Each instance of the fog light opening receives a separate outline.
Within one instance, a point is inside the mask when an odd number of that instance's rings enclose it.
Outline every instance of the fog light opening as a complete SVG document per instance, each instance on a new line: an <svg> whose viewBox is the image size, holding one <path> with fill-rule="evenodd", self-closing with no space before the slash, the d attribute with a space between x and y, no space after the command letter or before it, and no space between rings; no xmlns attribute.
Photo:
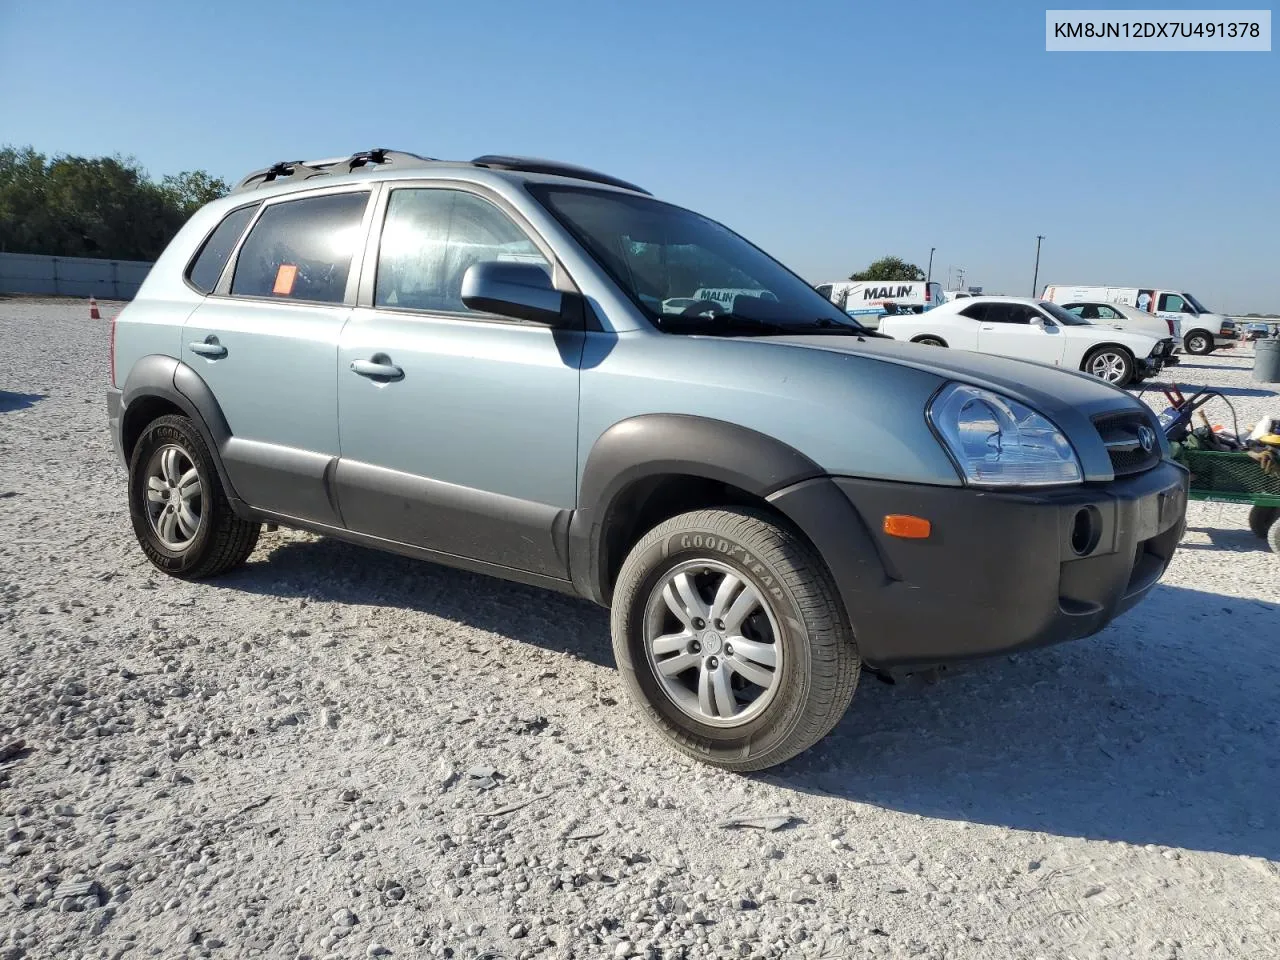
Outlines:
<svg viewBox="0 0 1280 960"><path fill-rule="evenodd" d="M1099 511L1093 506L1087 506L1078 510L1074 518L1071 533L1071 546L1075 554L1082 557L1092 553L1098 545L1101 535L1101 517Z"/></svg>

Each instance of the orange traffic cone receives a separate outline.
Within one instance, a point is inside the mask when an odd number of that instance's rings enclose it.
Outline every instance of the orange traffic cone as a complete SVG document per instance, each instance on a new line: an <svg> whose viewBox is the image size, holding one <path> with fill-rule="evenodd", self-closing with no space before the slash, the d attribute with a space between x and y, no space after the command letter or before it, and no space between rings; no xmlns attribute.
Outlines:
<svg viewBox="0 0 1280 960"><path fill-rule="evenodd" d="M89 301L90 315L90 320L100 320L101 318L97 303L96 298L90 297Z"/></svg>

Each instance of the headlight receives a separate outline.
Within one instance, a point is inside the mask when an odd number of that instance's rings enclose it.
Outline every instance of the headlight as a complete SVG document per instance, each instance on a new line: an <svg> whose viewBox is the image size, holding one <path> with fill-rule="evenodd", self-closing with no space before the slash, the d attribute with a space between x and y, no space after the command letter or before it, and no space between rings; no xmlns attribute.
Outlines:
<svg viewBox="0 0 1280 960"><path fill-rule="evenodd" d="M1069 441L1051 421L1026 406L992 392L964 384L950 383L937 393L927 409L928 418L970 485L992 487L1058 485L1083 482L1080 463Z"/></svg>

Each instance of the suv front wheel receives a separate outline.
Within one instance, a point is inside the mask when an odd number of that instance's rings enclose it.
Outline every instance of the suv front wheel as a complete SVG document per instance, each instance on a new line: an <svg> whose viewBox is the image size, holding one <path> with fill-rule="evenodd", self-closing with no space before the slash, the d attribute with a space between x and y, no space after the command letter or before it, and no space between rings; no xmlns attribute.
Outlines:
<svg viewBox="0 0 1280 960"><path fill-rule="evenodd" d="M262 526L237 517L228 502L207 445L190 420L180 415L165 415L151 422L143 431L131 454L129 468L129 503L133 530L146 556L157 568L171 575L189 580L215 576L243 563L255 547Z"/></svg>
<svg viewBox="0 0 1280 960"><path fill-rule="evenodd" d="M787 761L817 742L835 726L850 704L860 671L860 658L828 570L806 541L762 511L729 509L695 511L664 521L636 544L621 568L612 605L613 649L628 693L656 729L676 748L698 760L736 771L758 770Z"/></svg>

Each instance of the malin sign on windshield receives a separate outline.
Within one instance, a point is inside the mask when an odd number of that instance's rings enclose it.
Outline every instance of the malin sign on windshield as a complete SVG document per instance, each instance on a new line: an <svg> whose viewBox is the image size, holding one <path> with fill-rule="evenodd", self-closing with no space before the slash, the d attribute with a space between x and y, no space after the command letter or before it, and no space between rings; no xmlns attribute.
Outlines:
<svg viewBox="0 0 1280 960"><path fill-rule="evenodd" d="M1046 10L1046 50L1051 52L1082 51L1171 52L1271 52L1271 10Z"/></svg>

